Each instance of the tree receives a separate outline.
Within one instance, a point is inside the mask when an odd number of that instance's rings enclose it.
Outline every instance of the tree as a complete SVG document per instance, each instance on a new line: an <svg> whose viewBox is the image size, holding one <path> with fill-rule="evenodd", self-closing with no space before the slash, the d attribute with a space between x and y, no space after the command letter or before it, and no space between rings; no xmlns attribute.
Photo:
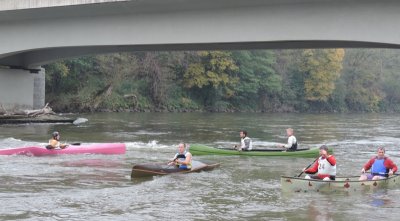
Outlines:
<svg viewBox="0 0 400 221"><path fill-rule="evenodd" d="M282 89L282 79L280 75L276 74L274 68L275 56L272 50L253 50L251 51L243 50L241 51L234 51L233 56L239 67L238 77L240 79L235 89L236 93L235 99L239 107L255 104L263 109L264 109L273 102L269 101L279 94Z"/></svg>
<svg viewBox="0 0 400 221"><path fill-rule="evenodd" d="M375 49L348 49L347 52L344 66L345 80L347 88L346 103L350 110L374 112L379 110L379 105L384 96L379 86L382 79L382 60Z"/></svg>
<svg viewBox="0 0 400 221"><path fill-rule="evenodd" d="M232 97L235 93L235 87L237 84L239 79L236 75L238 68L231 56L231 52L221 51L201 51L197 53L197 57L193 57L194 62L190 63L183 77L183 86L186 88L198 90L202 94L203 100L205 105L213 105L221 96L227 98Z"/></svg>
<svg viewBox="0 0 400 221"><path fill-rule="evenodd" d="M117 54L102 55L96 56L96 62L97 62L95 75L97 75L97 83L93 88L95 89L89 97L90 99L87 104L92 111L98 109L99 106L108 99L110 106L118 106L118 102L114 98L109 99L113 93L115 88L117 88L122 84L120 83L127 80L129 76L133 75L132 73L137 69L136 58L133 54L125 53L115 53ZM119 96L121 99L122 95Z"/></svg>
<svg viewBox="0 0 400 221"><path fill-rule="evenodd" d="M150 96L156 107L161 108L165 105L165 102L167 97L167 93L169 85L169 79L171 78L169 72L169 65L170 61L171 53L163 52L145 52L141 59L141 72L142 76L145 76L148 80L148 88Z"/></svg>
<svg viewBox="0 0 400 221"><path fill-rule="evenodd" d="M305 73L304 87L305 91L305 96L308 101L321 101L326 102L334 90L336 81L340 76L344 54L344 49L307 49L303 51L303 60L300 66L300 70Z"/></svg>
<svg viewBox="0 0 400 221"><path fill-rule="evenodd" d="M66 78L69 73L69 69L66 64L62 61L59 61L45 66L46 72L46 78L45 76L47 92L49 93L50 92L55 94L59 94L64 91L62 86L64 85L62 81Z"/></svg>

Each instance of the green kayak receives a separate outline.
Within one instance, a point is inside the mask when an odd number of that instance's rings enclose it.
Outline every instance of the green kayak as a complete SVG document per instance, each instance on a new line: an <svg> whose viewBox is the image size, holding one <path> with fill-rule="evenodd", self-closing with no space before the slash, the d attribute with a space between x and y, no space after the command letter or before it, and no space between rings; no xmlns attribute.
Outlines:
<svg viewBox="0 0 400 221"><path fill-rule="evenodd" d="M238 151L233 149L221 148L215 148L200 144L192 144L189 151L194 155L232 155L255 156L275 156L282 157L280 156L297 157L315 157L319 156L319 148L305 149L299 149L296 151L285 151L284 149L280 148L257 149L253 149L252 151ZM332 153L332 149L328 152Z"/></svg>

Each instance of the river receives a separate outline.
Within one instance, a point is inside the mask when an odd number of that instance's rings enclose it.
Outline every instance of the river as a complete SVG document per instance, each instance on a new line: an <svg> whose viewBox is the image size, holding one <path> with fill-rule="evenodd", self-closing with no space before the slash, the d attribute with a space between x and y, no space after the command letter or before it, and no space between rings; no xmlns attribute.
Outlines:
<svg viewBox="0 0 400 221"><path fill-rule="evenodd" d="M286 128L293 127L300 147L318 147L323 144L333 147L338 165L338 175L359 175L362 165L374 155L378 146L386 146L387 154L395 163L400 164L400 154L398 150L400 141L400 114L281 114L247 113L97 113L78 116L90 120L82 125L59 124L0 125L0 149L32 145L44 145L53 131L60 131L62 141L87 143L106 142L125 142L128 152L124 155L71 155L38 157L16 156L0 156L0 220L175 220L354 220L397 220L400 213L400 188L388 189L357 194L328 193L282 193L280 187L280 175L297 175L314 159L308 158L285 158L218 156L199 156L194 159L220 162L222 167L207 172L161 176L143 180L130 180L131 167L136 163L165 161L173 156L179 142L208 144L212 146L229 147L239 142L239 129L247 130L255 145L272 147L279 143L286 142Z"/></svg>

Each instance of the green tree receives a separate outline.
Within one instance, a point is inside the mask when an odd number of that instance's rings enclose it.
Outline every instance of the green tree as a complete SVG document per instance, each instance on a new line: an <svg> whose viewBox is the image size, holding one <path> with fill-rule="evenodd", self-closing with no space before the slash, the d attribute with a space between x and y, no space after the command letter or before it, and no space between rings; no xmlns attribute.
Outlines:
<svg viewBox="0 0 400 221"><path fill-rule="evenodd" d="M397 112L400 111L400 83L399 85L400 79L400 52L396 49L375 49L381 56L382 79L380 87L382 91L385 95L383 108L386 110L395 111Z"/></svg>
<svg viewBox="0 0 400 221"><path fill-rule="evenodd" d="M273 99L282 91L282 80L281 76L275 73L274 66L276 62L274 52L270 50L253 50L251 51L243 50L241 51L234 51L233 56L239 68L238 76L240 80L235 88L236 92L234 101L240 109L247 105L254 107L244 108L247 109L255 109L257 106L264 110L273 103Z"/></svg>
<svg viewBox="0 0 400 221"><path fill-rule="evenodd" d="M303 61L300 67L300 70L305 73L304 87L305 91L305 96L307 100L312 101L321 101L326 102L334 90L336 81L340 76L344 54L344 49L307 49L303 51Z"/></svg>
<svg viewBox="0 0 400 221"><path fill-rule="evenodd" d="M188 67L183 76L183 87L191 89L203 95L202 96L204 105L214 105L221 97L228 98L232 97L235 93L235 87L237 84L239 79L236 75L238 68L231 56L231 52L221 51L201 51L197 52L197 56L193 57L194 61L189 64Z"/></svg>
<svg viewBox="0 0 400 221"><path fill-rule="evenodd" d="M45 66L46 72L45 80L46 82L46 90L49 94L49 92L56 94L59 94L64 91L63 88L63 81L67 76L69 73L69 69L66 64L62 61L59 61Z"/></svg>
<svg viewBox="0 0 400 221"><path fill-rule="evenodd" d="M120 87L122 82L126 81L130 76L134 76L134 72L138 69L136 57L130 53L114 53L116 54L100 55L96 56L96 70L95 74L98 79L103 79L100 81L96 81L98 82L97 87L91 97L89 104L91 110L97 110L102 103L107 102L112 109L116 109L123 104L122 98L122 94L112 96L116 88Z"/></svg>
<svg viewBox="0 0 400 221"><path fill-rule="evenodd" d="M380 88L380 86L382 79L382 60L375 49L348 49L346 55L344 66L344 71L345 75L344 78L347 88L346 103L350 110L359 111L375 112L379 110L379 103L383 100L384 96Z"/></svg>

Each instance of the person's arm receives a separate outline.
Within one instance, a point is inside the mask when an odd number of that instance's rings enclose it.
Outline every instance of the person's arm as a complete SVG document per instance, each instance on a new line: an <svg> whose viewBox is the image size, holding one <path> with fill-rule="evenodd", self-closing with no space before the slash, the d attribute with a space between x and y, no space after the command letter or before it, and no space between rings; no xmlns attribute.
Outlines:
<svg viewBox="0 0 400 221"><path fill-rule="evenodd" d="M176 153L172 159L170 159L170 162L173 162L177 160L178 152L177 155Z"/></svg>
<svg viewBox="0 0 400 221"><path fill-rule="evenodd" d="M175 154L173 158L168 161L168 165L172 165L176 164L176 162L178 154Z"/></svg>
<svg viewBox="0 0 400 221"><path fill-rule="evenodd" d="M327 157L327 161L333 166L336 165L336 160L334 156L333 155L329 155L331 156Z"/></svg>
<svg viewBox="0 0 400 221"><path fill-rule="evenodd" d="M372 158L364 165L363 169L364 171L363 172L367 171L371 168L373 163L374 163L375 159L376 158Z"/></svg>
<svg viewBox="0 0 400 221"><path fill-rule="evenodd" d="M314 174L318 172L318 161L316 161L313 166L306 170L304 170L305 173L310 174Z"/></svg>
<svg viewBox="0 0 400 221"><path fill-rule="evenodd" d="M398 169L396 164L394 164L394 163L391 159L387 158L386 157L385 163L384 163L386 168L390 169L392 172L393 173L397 172Z"/></svg>

